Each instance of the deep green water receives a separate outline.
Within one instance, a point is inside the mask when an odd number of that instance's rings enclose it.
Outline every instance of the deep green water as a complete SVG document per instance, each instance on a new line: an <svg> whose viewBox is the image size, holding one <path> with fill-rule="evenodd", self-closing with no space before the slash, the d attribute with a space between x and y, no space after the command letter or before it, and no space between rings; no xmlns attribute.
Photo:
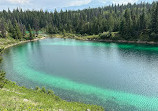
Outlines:
<svg viewBox="0 0 158 111"><path fill-rule="evenodd" d="M102 105L108 111L158 111L158 47L149 45L122 44L97 42L81 41L69 39L47 39L33 42L32 42L21 45L15 46L6 50L4 54L3 53L4 60L1 65L3 69L7 72L7 79L17 82L17 84L31 88L33 88L36 86L45 86L46 88L54 90L57 95L66 100L71 101L76 101L85 102L85 103Z"/></svg>

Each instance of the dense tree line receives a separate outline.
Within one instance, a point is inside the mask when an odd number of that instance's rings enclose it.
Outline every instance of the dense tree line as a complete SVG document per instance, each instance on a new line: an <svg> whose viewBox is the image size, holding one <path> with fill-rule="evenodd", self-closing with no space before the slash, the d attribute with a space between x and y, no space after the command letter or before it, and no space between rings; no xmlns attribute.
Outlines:
<svg viewBox="0 0 158 111"><path fill-rule="evenodd" d="M86 34L90 35L103 33L104 32L118 32L120 36L122 39L131 40L158 40L158 2L153 2L152 4L146 3L135 4L119 5L114 5L103 7L73 11L62 11L58 12L55 10L54 12L42 11L44 10L36 11L32 10L34 11L27 10L23 11L22 9L16 9L12 11L8 10L6 11L4 10L0 12L0 25L1 37L5 38L8 32L10 36L16 39L20 39L26 36L26 29L30 32L29 36L32 40L35 35L38 36L38 31L42 29L51 34L57 34L55 33L65 32L79 34L83 35ZM32 29L33 31L35 33L32 33Z"/></svg>

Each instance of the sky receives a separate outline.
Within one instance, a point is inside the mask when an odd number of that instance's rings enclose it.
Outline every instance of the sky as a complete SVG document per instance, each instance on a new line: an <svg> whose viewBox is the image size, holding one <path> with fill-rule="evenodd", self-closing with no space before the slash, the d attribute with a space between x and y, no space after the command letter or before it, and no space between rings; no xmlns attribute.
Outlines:
<svg viewBox="0 0 158 111"><path fill-rule="evenodd" d="M33 9L38 10L42 9L45 10L49 9L48 10L52 9L52 10L56 8L61 8L70 7L74 6L72 7L86 5L87 3L87 5L93 1L95 1L93 0L0 0L0 10L4 10L3 9L7 10L9 8L11 10L16 8L19 7L25 10L25 9L29 9L31 10ZM121 4L124 3L122 4L127 4L128 2L133 3L140 1L140 0L94 0L99 2L102 3L104 3L106 6L107 1L110 1L110 3L119 4L117 3ZM150 2L154 0L152 0L142 0L143 1Z"/></svg>

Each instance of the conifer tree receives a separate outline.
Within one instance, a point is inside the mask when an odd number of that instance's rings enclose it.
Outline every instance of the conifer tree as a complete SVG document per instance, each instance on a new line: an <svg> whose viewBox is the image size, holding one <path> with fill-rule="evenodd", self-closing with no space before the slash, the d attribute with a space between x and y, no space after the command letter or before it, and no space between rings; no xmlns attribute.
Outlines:
<svg viewBox="0 0 158 111"><path fill-rule="evenodd" d="M30 24L29 25L29 29L28 27L29 35L29 40L33 40L33 35L32 30Z"/></svg>
<svg viewBox="0 0 158 111"><path fill-rule="evenodd" d="M152 30L154 33L158 33L158 1L157 3L153 5L152 10Z"/></svg>
<svg viewBox="0 0 158 111"><path fill-rule="evenodd" d="M21 40L22 38L22 33L20 29L19 25L16 20L15 23L13 33L13 37L14 39L18 39Z"/></svg>
<svg viewBox="0 0 158 111"><path fill-rule="evenodd" d="M0 19L0 29L1 35L0 35L2 38L6 38L6 36L7 32L4 18Z"/></svg>
<svg viewBox="0 0 158 111"><path fill-rule="evenodd" d="M146 16L144 15L146 15L144 10L143 8L143 12L140 16L139 21L139 29L141 30L146 29Z"/></svg>

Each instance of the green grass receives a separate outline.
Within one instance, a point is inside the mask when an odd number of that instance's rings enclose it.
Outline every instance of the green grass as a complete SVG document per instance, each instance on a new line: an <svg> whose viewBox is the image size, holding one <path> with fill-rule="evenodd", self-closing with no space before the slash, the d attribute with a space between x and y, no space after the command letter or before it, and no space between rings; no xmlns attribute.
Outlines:
<svg viewBox="0 0 158 111"><path fill-rule="evenodd" d="M75 39L80 40L94 40L99 39L99 36L97 35L84 35L86 36L76 37L75 38Z"/></svg>
<svg viewBox="0 0 158 111"><path fill-rule="evenodd" d="M60 33L62 34L56 34L50 35L51 37L64 38L70 38L80 40L118 40L120 35L119 36L118 32L110 32L112 33L108 32L105 32L101 33L97 35L89 35L85 34L85 35L78 34L64 33L66 34Z"/></svg>
<svg viewBox="0 0 158 111"><path fill-rule="evenodd" d="M0 38L0 50L3 48L8 46L11 45L19 43L22 41L26 41L28 37L29 36L28 33L25 37L26 39L24 39L24 38L20 40L14 39L10 37L4 38ZM45 36L46 37L48 36L45 34L39 34L37 38L41 38Z"/></svg>
<svg viewBox="0 0 158 111"><path fill-rule="evenodd" d="M99 35L83 35L77 34L65 33L67 34L62 35L64 34L54 34L50 35L51 37L62 38L68 38L80 40L88 40L99 39Z"/></svg>
<svg viewBox="0 0 158 111"><path fill-rule="evenodd" d="M21 41L11 38L0 38L0 48L5 47L9 45L14 44L19 42Z"/></svg>
<svg viewBox="0 0 158 111"><path fill-rule="evenodd" d="M24 87L21 87L17 85L13 82L9 81L8 80L6 85L1 89L0 90L0 110L7 110L11 111L16 110L40 110L44 111L46 110L53 111L57 111L60 109L62 109L64 111L85 111L88 109L90 109L92 111L103 111L103 108L99 106L94 105L90 105L76 102L68 102L60 98L52 93L52 91L49 91L49 93L44 89L39 89L38 87L38 90L28 89Z"/></svg>

